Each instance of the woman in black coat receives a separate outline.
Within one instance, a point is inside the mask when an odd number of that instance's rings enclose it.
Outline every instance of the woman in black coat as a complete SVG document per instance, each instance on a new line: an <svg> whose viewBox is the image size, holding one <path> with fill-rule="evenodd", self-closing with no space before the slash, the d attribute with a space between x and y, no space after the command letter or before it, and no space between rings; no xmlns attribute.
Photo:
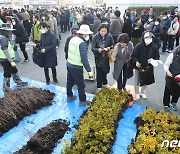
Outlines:
<svg viewBox="0 0 180 154"><path fill-rule="evenodd" d="M154 35L150 32L145 32L142 37L142 41L134 47L133 53L132 53L131 57L134 62L135 63L136 63L134 79L135 77L135 86L134 84L136 98L139 99L141 95L142 99L146 99L147 98L145 93L147 86L148 85L152 84L155 82L154 77L154 72L153 65L150 64L150 59L159 60L159 52L157 47L153 41L153 37ZM139 86L141 86L141 92L139 92Z"/></svg>
<svg viewBox="0 0 180 154"><path fill-rule="evenodd" d="M97 75L97 87L99 91L102 87L103 86L108 86L107 81L107 75L109 72L110 68L109 64L108 51L111 51L109 50L113 49L114 43L112 36L108 32L108 25L106 24L100 24L97 34L93 37L92 44L92 52L94 53L95 59L96 69Z"/></svg>
<svg viewBox="0 0 180 154"><path fill-rule="evenodd" d="M18 19L13 17L12 20L13 27L15 30L13 32L14 35L16 35L16 43L19 43L20 48L23 53L24 59L25 60L21 63L24 63L29 62L29 58L27 53L26 50L26 43L29 42L28 34L27 33L23 25L21 24L20 24Z"/></svg>
<svg viewBox="0 0 180 154"><path fill-rule="evenodd" d="M56 36L49 30L49 26L45 23L43 22L39 25L41 25L41 33L42 33L40 42L41 52L45 53L44 54L44 71L47 85L51 84L50 83L49 70L48 68L51 68L53 77L53 81L56 83L58 83L56 70L57 62L56 44Z"/></svg>

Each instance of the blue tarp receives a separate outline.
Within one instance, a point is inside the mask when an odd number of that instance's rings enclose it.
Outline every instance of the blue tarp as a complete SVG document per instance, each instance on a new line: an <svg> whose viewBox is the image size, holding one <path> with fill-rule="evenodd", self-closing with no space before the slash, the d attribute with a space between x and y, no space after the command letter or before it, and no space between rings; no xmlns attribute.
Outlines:
<svg viewBox="0 0 180 154"><path fill-rule="evenodd" d="M84 106L78 106L79 98L70 103L66 103L66 88L54 85L47 85L43 83L24 78L23 80L28 82L30 87L35 87L49 90L55 93L55 96L53 100L53 104L40 110L35 114L26 117L15 127L3 135L0 139L0 154L5 154L12 153L23 147L30 139L40 128L44 127L48 124L53 120L59 119L63 119L69 121L71 130L66 133L63 139L60 140L57 146L54 150L53 154L59 154L63 148L66 141L70 141L73 136L75 129L72 127L78 123L78 121L83 112L88 108ZM123 154L127 153L127 147L130 143L132 138L135 138L136 130L137 132L134 122L135 117L139 116L139 114L145 110L145 107L139 105L133 104L133 106L127 109L124 114L124 118L119 122L119 126L117 132L117 138L112 149L114 154ZM93 96L92 94L87 94L87 99L92 101ZM3 78L2 73L0 73L0 87L2 87L2 80ZM11 80L11 89L16 88L15 83ZM78 95L77 90L72 90L76 96ZM0 95L2 98L3 94L2 89L0 89Z"/></svg>
<svg viewBox="0 0 180 154"><path fill-rule="evenodd" d="M53 120L60 119L64 119L70 122L70 126L68 127L72 128L75 124L78 124L78 121L83 112L88 108L84 106L79 106L78 102L80 101L77 99L71 103L67 103L66 100L66 88L54 85L47 85L44 83L39 82L30 80L31 79L24 78L23 81L28 81L29 85L29 87L34 87L51 90L50 91L55 93L55 96L53 100L53 104L51 106L45 107L37 112L37 113L26 117L15 127L6 133L1 137L0 138L0 154L5 154L12 153L23 147L37 131L48 124ZM73 129L65 135L62 141L72 138L73 136L74 129ZM62 146L61 145L63 144L59 144L54 150L54 154L59 154L61 150ZM3 78L2 73L0 73L0 87L2 87L2 80ZM87 94L87 99L90 100L93 98L93 94ZM15 84L12 80L11 85L12 85L12 89L15 88ZM74 93L77 97L77 90L73 90ZM3 96L3 93L1 88L0 93L0 95Z"/></svg>
<svg viewBox="0 0 180 154"><path fill-rule="evenodd" d="M135 118L139 116L146 108L147 107L140 105L134 104L124 112L123 115L124 118L120 120L118 124L119 126L117 130L116 140L112 148L112 153L115 154L128 154L127 146L131 143L132 137L134 140L137 132L136 125L134 123Z"/></svg>

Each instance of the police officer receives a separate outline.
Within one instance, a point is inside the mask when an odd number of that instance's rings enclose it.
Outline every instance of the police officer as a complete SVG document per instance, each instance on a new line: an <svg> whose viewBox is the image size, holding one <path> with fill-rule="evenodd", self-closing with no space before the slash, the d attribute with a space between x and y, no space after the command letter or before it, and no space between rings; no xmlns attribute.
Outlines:
<svg viewBox="0 0 180 154"><path fill-rule="evenodd" d="M18 70L17 70L15 62L13 60L14 56L15 58L13 47L9 42L11 40L9 40L11 36L11 31L12 33L13 29L0 28L0 64L2 65L4 73L3 84L3 90L5 94L9 89L10 91L10 80L11 74L14 81L17 85L18 87L22 86L26 86L28 84L27 82L23 82L20 78L18 74Z"/></svg>
<svg viewBox="0 0 180 154"><path fill-rule="evenodd" d="M70 102L77 98L73 95L72 90L73 85L76 84L78 88L79 98L79 105L89 105L90 103L90 102L86 100L85 90L85 86L83 74L83 65L88 73L89 77L93 77L93 74L90 67L89 63L87 59L87 55L88 47L87 42L89 39L89 35L93 33L90 29L88 25L81 25L79 30L77 31L78 35L70 39L68 50L67 69L67 102Z"/></svg>

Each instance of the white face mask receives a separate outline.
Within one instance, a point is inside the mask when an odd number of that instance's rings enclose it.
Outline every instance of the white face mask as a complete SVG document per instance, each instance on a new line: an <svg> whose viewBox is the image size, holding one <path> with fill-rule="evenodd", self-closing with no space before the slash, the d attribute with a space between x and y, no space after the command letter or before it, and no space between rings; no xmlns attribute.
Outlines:
<svg viewBox="0 0 180 154"><path fill-rule="evenodd" d="M86 42L87 41L89 40L89 36L88 34L85 38Z"/></svg>
<svg viewBox="0 0 180 154"><path fill-rule="evenodd" d="M16 25L16 24L15 20L13 23L12 21L12 25Z"/></svg>
<svg viewBox="0 0 180 154"><path fill-rule="evenodd" d="M148 19L149 22L153 21L153 19L149 18L151 19Z"/></svg>
<svg viewBox="0 0 180 154"><path fill-rule="evenodd" d="M43 34L47 32L43 29L42 29L39 31Z"/></svg>
<svg viewBox="0 0 180 154"><path fill-rule="evenodd" d="M144 39L145 44L148 45L152 43L152 38L148 38Z"/></svg>
<svg viewBox="0 0 180 154"><path fill-rule="evenodd" d="M155 22L155 25L158 25L159 23L160 22Z"/></svg>
<svg viewBox="0 0 180 154"><path fill-rule="evenodd" d="M166 16L164 17L162 18L165 19L168 17Z"/></svg>

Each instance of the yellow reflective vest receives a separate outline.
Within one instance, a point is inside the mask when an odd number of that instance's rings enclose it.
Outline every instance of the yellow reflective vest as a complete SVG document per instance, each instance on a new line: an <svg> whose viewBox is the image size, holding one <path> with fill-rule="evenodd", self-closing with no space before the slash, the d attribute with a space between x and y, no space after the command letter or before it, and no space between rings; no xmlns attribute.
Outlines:
<svg viewBox="0 0 180 154"><path fill-rule="evenodd" d="M77 37L73 37L70 41L69 43L68 54L68 63L73 64L71 65L83 66L82 62L81 61L80 51L79 47L80 43L84 42L81 38Z"/></svg>
<svg viewBox="0 0 180 154"><path fill-rule="evenodd" d="M14 58L15 56L13 47L9 42L8 44L8 51L10 55L11 58ZM0 59L7 59L7 58L4 54L3 50L1 48L1 44L0 46Z"/></svg>

